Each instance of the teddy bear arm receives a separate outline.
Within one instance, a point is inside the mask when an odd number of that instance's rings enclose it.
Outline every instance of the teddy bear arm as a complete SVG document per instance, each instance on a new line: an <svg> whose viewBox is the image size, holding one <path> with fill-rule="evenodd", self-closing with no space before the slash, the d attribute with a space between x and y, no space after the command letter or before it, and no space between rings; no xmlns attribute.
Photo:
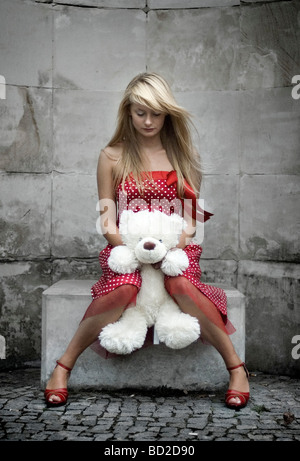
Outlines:
<svg viewBox="0 0 300 461"><path fill-rule="evenodd" d="M134 251L128 247L123 245L121 245L113 248L110 255L108 259L108 265L114 272L124 274L129 273L133 273L139 266L139 262L136 257Z"/></svg>
<svg viewBox="0 0 300 461"><path fill-rule="evenodd" d="M174 276L180 275L188 268L189 264L188 256L183 250L178 248L179 249L175 249L169 250L162 262L161 269L165 275Z"/></svg>

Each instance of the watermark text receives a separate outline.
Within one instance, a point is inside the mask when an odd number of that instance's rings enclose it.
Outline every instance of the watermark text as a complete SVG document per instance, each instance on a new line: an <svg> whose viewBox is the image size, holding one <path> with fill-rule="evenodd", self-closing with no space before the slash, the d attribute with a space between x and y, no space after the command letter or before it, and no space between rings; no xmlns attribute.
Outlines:
<svg viewBox="0 0 300 461"><path fill-rule="evenodd" d="M292 339L292 344L297 344L293 347L292 352L292 358L296 360L300 358L300 335L295 335Z"/></svg>
<svg viewBox="0 0 300 461"><path fill-rule="evenodd" d="M6 99L6 84L5 77L2 75L0 75L0 99Z"/></svg>
<svg viewBox="0 0 300 461"><path fill-rule="evenodd" d="M294 84L295 85L292 90L291 94L293 99L298 100L300 99L300 75L294 75L292 78L292 84Z"/></svg>

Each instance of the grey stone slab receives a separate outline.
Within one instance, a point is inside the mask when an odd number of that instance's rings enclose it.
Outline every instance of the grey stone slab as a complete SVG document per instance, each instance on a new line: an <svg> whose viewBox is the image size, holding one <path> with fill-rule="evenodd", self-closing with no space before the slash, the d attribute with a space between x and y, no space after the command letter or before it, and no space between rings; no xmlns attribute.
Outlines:
<svg viewBox="0 0 300 461"><path fill-rule="evenodd" d="M216 90L234 90L238 88L238 75L239 69L237 48L240 40L239 23L239 9L230 8L206 8L195 10L176 10L152 11L148 12L147 58L148 70L159 72L166 77L175 91Z"/></svg>
<svg viewBox="0 0 300 461"><path fill-rule="evenodd" d="M241 101L241 129L240 133L241 153L241 172L251 174L295 174L300 172L300 158L299 153L300 147L300 106L299 101L292 98L291 93L291 88L276 88L272 89L260 89L245 91L240 95Z"/></svg>
<svg viewBox="0 0 300 461"><path fill-rule="evenodd" d="M107 7L110 8L138 8L143 9L146 5L146 0L64 0L64 4L72 6L90 7L101 8Z"/></svg>
<svg viewBox="0 0 300 461"><path fill-rule="evenodd" d="M41 293L51 285L51 264L45 261L35 262L31 261L23 262L0 263L0 303L1 307L0 326L1 333L5 332L6 342L6 359L1 362L1 366L7 369L22 365L25 361L36 360L40 359L41 337Z"/></svg>
<svg viewBox="0 0 300 461"><path fill-rule="evenodd" d="M211 259L222 259L237 260L239 251L238 244L239 227L238 222L239 186L239 175L209 175L204 177L201 189L201 197L204 201L204 209L214 214L211 219L204 223L204 232L202 223L198 225L199 231L197 229L196 240L203 246L203 257ZM203 234L203 241L200 240Z"/></svg>
<svg viewBox="0 0 300 461"><path fill-rule="evenodd" d="M52 91L48 89L19 87L6 85L6 99L1 101L0 110L0 168L6 171L21 172L42 172L46 173L52 170Z"/></svg>
<svg viewBox="0 0 300 461"><path fill-rule="evenodd" d="M33 257L45 257L50 256L51 209L51 179L50 175L40 174L8 174L2 173L0 176L0 195L1 199L0 218L1 222L0 235L0 258Z"/></svg>
<svg viewBox="0 0 300 461"><path fill-rule="evenodd" d="M19 0L1 0L0 5L0 26L1 34L0 38L1 56L1 73L6 79L7 84L23 85L45 87L51 86L52 82L52 26L51 7L33 2L26 2Z"/></svg>
<svg viewBox="0 0 300 461"><path fill-rule="evenodd" d="M273 2L271 3L278 2L282 2L282 0L242 0L241 4L242 3L246 4L249 3L247 4L256 3L264 3Z"/></svg>
<svg viewBox="0 0 300 461"><path fill-rule="evenodd" d="M191 8L214 7L220 7L233 6L240 5L240 0L148 0L148 7L151 9L165 9L184 8L186 9Z"/></svg>
<svg viewBox="0 0 300 461"><path fill-rule="evenodd" d="M272 261L299 261L299 196L300 190L299 176L293 175L254 175L241 177L240 198L240 235L241 259L271 260Z"/></svg>
<svg viewBox="0 0 300 461"><path fill-rule="evenodd" d="M238 265L237 261L231 260L219 260L200 258L200 265L202 273L201 278L204 282L210 283L211 282L224 284L230 286L237 286L237 271Z"/></svg>
<svg viewBox="0 0 300 461"><path fill-rule="evenodd" d="M60 259L54 259L52 263L52 277L53 283L58 281L62 279L81 279L83 280L88 279L99 278L101 274L101 270L98 258L98 256L94 258L90 258L82 259L84 258Z"/></svg>
<svg viewBox="0 0 300 461"><path fill-rule="evenodd" d="M240 142L239 135L241 129L240 122L240 96L239 92L221 91L199 91L195 92L186 92L175 94L176 98L179 104L187 109L192 114L192 121L195 126L196 130L194 134L194 143L200 155L203 170L204 174L235 174L239 173Z"/></svg>
<svg viewBox="0 0 300 461"><path fill-rule="evenodd" d="M249 261L239 261L239 268L238 287L246 296L246 337L247 359L250 368L254 366L258 370L274 374L280 373L295 376L300 373L300 362L294 354L293 358L292 350L297 344L292 342L294 336L299 335L300 321L300 287L299 283L300 273L298 264Z"/></svg>
<svg viewBox="0 0 300 461"><path fill-rule="evenodd" d="M99 389L114 389L131 388L148 389L162 387L191 390L208 389L217 389L223 387L228 382L228 374L221 357L212 346L204 345L199 341L184 349L180 350L171 350L161 344L145 348L127 356L121 356L105 359L99 356L90 348L84 351L72 372L69 384L72 388L91 387ZM53 369L55 362L61 355L73 335L91 300L90 289L95 281L70 280L66 281L62 280L43 292L42 336L42 360L41 379L43 386ZM228 317L237 330L231 337L238 354L244 360L245 304L245 297L235 288L222 286L226 292L228 300Z"/></svg>
<svg viewBox="0 0 300 461"><path fill-rule="evenodd" d="M146 69L145 52L145 28L146 16L144 12L135 10L130 10L64 7L56 6L54 10L54 74L53 79L55 88L83 89L107 91L116 90L123 91L132 77Z"/></svg>
<svg viewBox="0 0 300 461"><path fill-rule="evenodd" d="M65 257L96 257L104 246L104 236L97 234L96 223L100 213L96 209L98 200L96 180L96 175L64 174L54 174L53 181L52 224L52 256L60 258Z"/></svg>
<svg viewBox="0 0 300 461"><path fill-rule="evenodd" d="M291 81L293 76L299 74L300 58L300 41L298 17L300 8L299 2L283 2L273 2L262 4L244 5L241 9L240 25L241 35L240 60L240 82L241 88L261 88L291 86Z"/></svg>
<svg viewBox="0 0 300 461"><path fill-rule="evenodd" d="M78 90L54 90L54 113L53 117L54 151L54 170L62 172L72 172L96 174L97 164L100 150L106 146L113 133L115 127L118 108L122 95L116 92L102 92Z"/></svg>

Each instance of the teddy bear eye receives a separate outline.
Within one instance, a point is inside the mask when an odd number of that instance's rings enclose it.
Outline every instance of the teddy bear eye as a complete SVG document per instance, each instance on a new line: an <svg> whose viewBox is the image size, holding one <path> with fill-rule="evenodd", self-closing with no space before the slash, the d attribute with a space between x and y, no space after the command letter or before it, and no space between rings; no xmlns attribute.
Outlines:
<svg viewBox="0 0 300 461"><path fill-rule="evenodd" d="M162 243L162 239L158 239L160 240L158 241Z"/></svg>

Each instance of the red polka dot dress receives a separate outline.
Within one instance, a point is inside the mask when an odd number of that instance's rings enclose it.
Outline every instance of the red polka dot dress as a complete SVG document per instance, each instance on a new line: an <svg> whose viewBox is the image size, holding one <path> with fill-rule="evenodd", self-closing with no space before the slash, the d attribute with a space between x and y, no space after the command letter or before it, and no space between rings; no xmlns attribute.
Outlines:
<svg viewBox="0 0 300 461"><path fill-rule="evenodd" d="M181 276L173 277L165 276L165 286L172 297L176 300L176 295L187 294L191 299L205 314L212 321L229 334L235 330L227 319L227 302L224 290L201 282L201 271L199 262L202 251L201 246L195 243L191 243L184 249L189 259L189 266ZM118 213L120 217L123 210L129 209L135 212L146 210L152 211L157 209L168 214L173 213L182 214L182 201L178 198L176 182L169 180L173 172L159 171L153 171L150 179L145 174L144 183L144 192L142 197L133 179L125 182L124 190L119 186L117 192ZM108 260L112 247L109 243L99 254L99 260L102 271L102 276L91 288L93 301L89 307L84 317L85 318L120 306L121 301L127 307L135 303L135 297L141 286L142 280L139 270L129 274L119 274L112 271L108 265Z"/></svg>

